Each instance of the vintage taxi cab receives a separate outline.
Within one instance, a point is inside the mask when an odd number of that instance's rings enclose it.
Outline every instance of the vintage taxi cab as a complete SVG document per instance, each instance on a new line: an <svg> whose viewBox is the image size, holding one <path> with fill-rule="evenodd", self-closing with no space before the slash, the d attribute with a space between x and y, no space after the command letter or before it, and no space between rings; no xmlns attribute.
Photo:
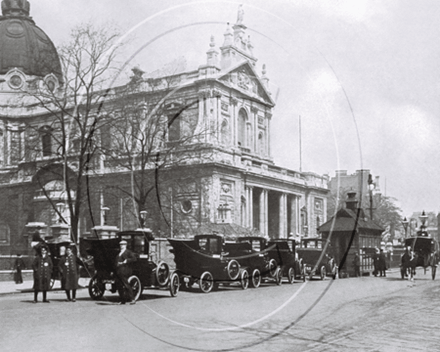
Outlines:
<svg viewBox="0 0 440 352"><path fill-rule="evenodd" d="M330 246L325 247L325 242L320 238L305 238L301 240L301 245L297 250L299 257L303 260L305 273L309 277L318 276L322 281L327 275L331 276L336 274L337 268L335 261L332 255Z"/></svg>

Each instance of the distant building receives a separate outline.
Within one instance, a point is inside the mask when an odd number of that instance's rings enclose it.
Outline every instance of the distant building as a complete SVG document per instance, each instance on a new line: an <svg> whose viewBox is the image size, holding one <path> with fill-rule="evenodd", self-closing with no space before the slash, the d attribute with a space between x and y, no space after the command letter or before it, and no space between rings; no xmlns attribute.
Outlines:
<svg viewBox="0 0 440 352"><path fill-rule="evenodd" d="M361 169L363 170L358 170L353 174L348 174L346 170L336 170L335 176L330 178L329 185L329 189L332 194L336 194L340 190L345 191L343 192L353 191L357 193L359 198L360 195L364 196L368 196L369 189L368 186L368 181L370 173L370 169ZM374 191L373 189L374 194L380 193L379 176L373 177Z"/></svg>

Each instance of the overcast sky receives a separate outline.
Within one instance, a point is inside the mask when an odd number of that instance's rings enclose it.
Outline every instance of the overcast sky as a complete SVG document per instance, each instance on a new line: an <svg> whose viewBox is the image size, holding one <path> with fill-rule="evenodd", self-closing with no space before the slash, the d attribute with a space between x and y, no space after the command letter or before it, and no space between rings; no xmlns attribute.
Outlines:
<svg viewBox="0 0 440 352"><path fill-rule="evenodd" d="M67 41L71 28L89 20L102 24L113 22L132 39L124 54L130 68L136 65L150 73L176 58L184 56L189 69L205 63L210 37L214 35L217 49L221 46L227 22L236 23L238 4L244 4L244 23L254 45L254 54L258 59L256 70L261 73L262 65L266 64L272 95L276 102L272 123L272 155L278 165L298 170L300 166L299 158L298 119L302 120L302 170L333 176L338 169L353 173L359 169L370 169L373 176L380 176L380 188L383 194L397 198L405 216L409 216L413 211L440 211L439 163L440 147L439 91L440 57L439 43L440 33L440 2L436 0L386 0L272 1L227 1L79 0L70 1L52 0L30 0L32 17L57 45ZM144 46L138 55L134 53Z"/></svg>

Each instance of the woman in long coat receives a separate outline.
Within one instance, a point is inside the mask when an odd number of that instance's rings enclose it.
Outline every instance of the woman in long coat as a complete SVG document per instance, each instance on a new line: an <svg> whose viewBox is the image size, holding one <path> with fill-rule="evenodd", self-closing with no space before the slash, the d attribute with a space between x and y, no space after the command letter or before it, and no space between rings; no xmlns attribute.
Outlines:
<svg viewBox="0 0 440 352"><path fill-rule="evenodd" d="M47 247L42 246L39 251L39 252L35 258L32 266L33 270L34 282L34 303L37 303L38 299L38 294L41 290L43 294L43 302L48 303L47 296L47 291L50 290L50 285L52 274L53 264L51 259L49 255Z"/></svg>
<svg viewBox="0 0 440 352"><path fill-rule="evenodd" d="M71 247L66 247L66 255L61 257L59 263L59 271L61 274L61 280L62 288L66 291L67 300L75 302L76 300L76 291L78 287L78 260L76 256L73 252ZM72 296L70 295L70 291L72 291Z"/></svg>

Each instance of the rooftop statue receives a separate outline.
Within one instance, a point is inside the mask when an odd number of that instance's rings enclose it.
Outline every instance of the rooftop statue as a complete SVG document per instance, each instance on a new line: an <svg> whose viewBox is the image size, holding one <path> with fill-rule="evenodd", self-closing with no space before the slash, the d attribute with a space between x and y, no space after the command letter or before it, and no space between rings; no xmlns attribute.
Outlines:
<svg viewBox="0 0 440 352"><path fill-rule="evenodd" d="M237 16L237 20L236 24L241 24L243 23L244 11L243 6L244 5L240 4L238 10Z"/></svg>

